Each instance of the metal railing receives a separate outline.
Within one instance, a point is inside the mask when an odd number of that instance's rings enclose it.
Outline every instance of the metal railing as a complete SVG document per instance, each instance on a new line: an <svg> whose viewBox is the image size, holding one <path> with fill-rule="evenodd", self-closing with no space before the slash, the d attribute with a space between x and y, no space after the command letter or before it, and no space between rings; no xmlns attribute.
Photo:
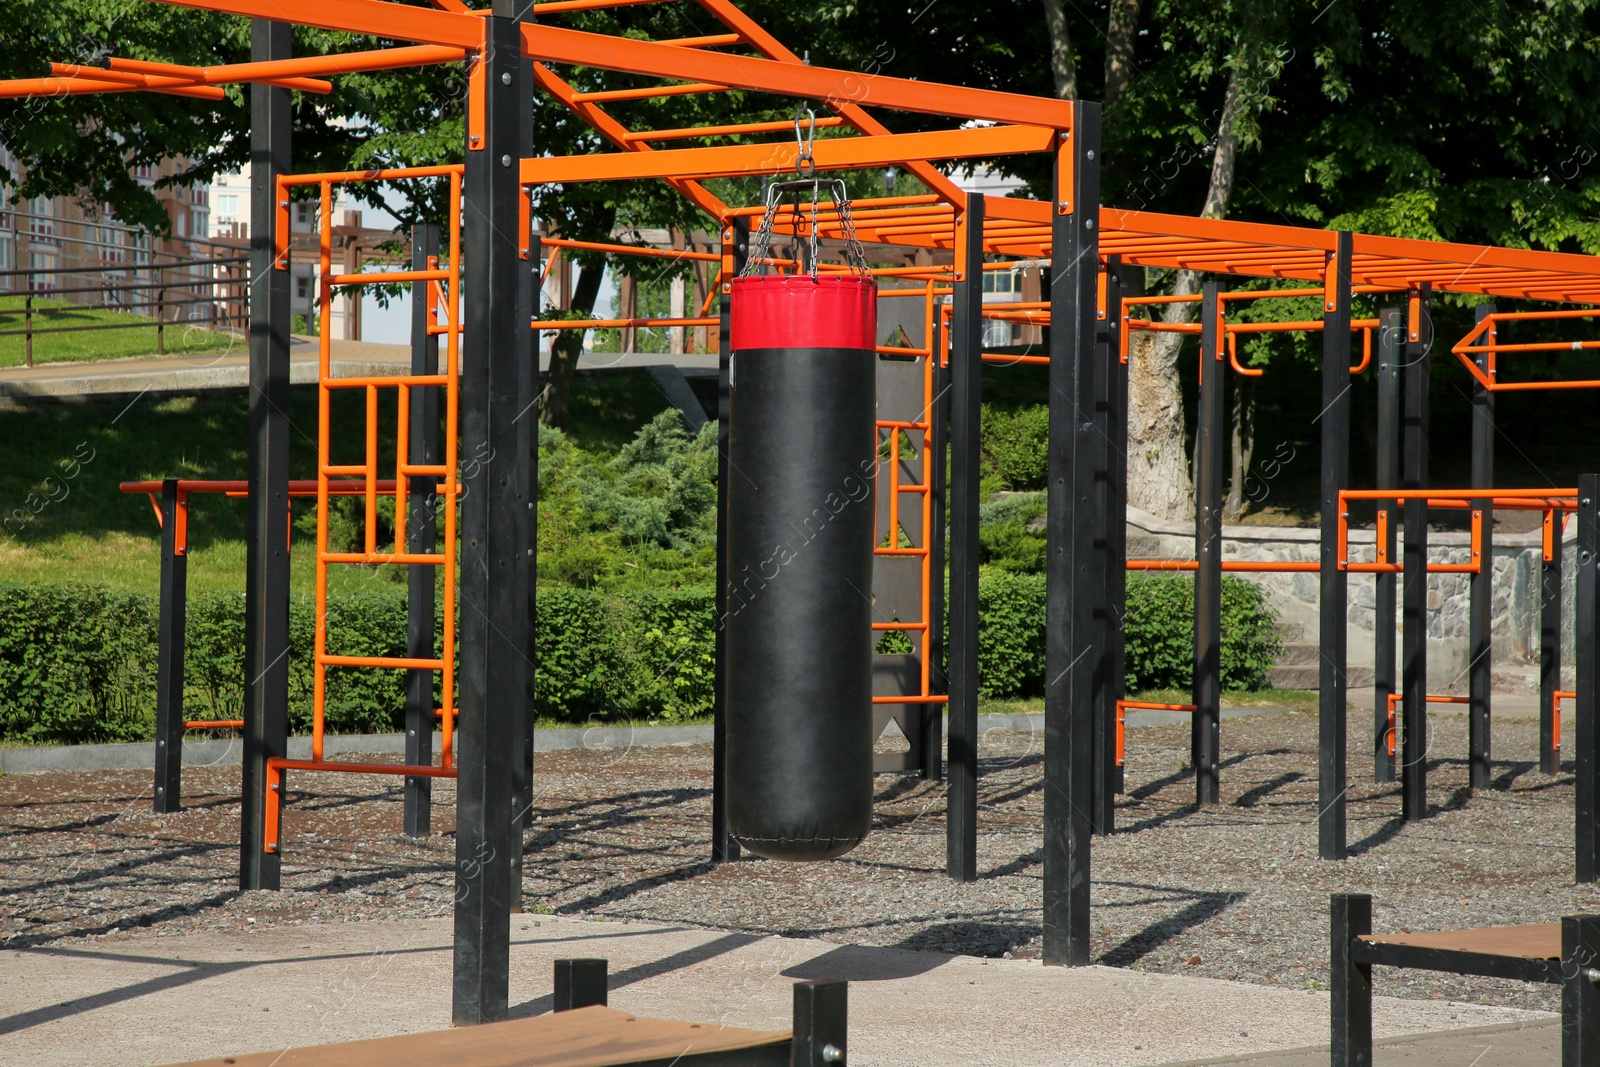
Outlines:
<svg viewBox="0 0 1600 1067"><path fill-rule="evenodd" d="M0 337L24 336L25 366L34 367L34 338L42 335L150 328L156 330L156 355L166 355L166 328L202 326L213 331L245 330L248 326L248 255L200 258L167 263L109 264L88 267L0 270L0 298L21 299L21 308L0 308L0 316L22 314L22 328L0 330ZM149 322L127 321L45 326L53 316L80 314L86 311L120 312L133 318L146 317ZM48 282L76 280L76 276L101 274L100 284L51 286ZM37 285L40 278L48 279L46 288Z"/></svg>

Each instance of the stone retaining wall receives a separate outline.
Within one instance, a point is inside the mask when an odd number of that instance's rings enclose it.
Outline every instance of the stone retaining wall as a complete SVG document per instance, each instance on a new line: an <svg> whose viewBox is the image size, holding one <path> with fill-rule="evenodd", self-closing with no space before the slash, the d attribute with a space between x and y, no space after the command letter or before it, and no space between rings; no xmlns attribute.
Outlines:
<svg viewBox="0 0 1600 1067"><path fill-rule="evenodd" d="M1542 534L1536 531L1523 534L1496 534L1492 550L1494 574L1493 653L1497 691L1537 691ZM1430 691L1465 692L1469 622L1469 574L1434 574L1429 577L1428 618ZM1318 561L1321 537L1316 527L1224 526L1224 559L1263 561ZM1283 622L1287 642L1316 642L1318 630L1319 576L1315 573L1235 574L1262 586ZM1130 506L1127 523L1128 558L1194 560L1193 524L1163 521ZM1373 664L1375 615L1375 574L1349 575L1348 648L1353 675ZM1563 652L1567 665L1571 661L1575 531L1569 528L1565 537ZM1463 532L1430 532L1430 561L1468 563L1471 537ZM1349 533L1352 559L1370 562L1375 558L1375 532L1369 529L1354 529ZM1397 594L1396 633L1401 630Z"/></svg>

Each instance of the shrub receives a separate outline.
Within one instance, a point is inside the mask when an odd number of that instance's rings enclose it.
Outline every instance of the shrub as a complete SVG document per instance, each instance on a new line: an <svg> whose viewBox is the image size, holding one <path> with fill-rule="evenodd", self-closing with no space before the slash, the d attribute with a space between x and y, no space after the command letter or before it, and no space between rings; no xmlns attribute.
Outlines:
<svg viewBox="0 0 1600 1067"><path fill-rule="evenodd" d="M1013 409L984 405L981 412L980 446L984 464L1000 478L1006 488L1020 491L1045 489L1048 460L1048 406L1034 405Z"/></svg>
<svg viewBox="0 0 1600 1067"><path fill-rule="evenodd" d="M1128 575L1125 627L1126 683L1130 691L1140 689L1189 689L1193 683L1193 639L1194 581L1190 575L1133 574ZM1222 582L1222 636L1221 659L1222 687L1227 690L1260 689L1281 648L1276 613L1269 608L1261 585L1225 575Z"/></svg>

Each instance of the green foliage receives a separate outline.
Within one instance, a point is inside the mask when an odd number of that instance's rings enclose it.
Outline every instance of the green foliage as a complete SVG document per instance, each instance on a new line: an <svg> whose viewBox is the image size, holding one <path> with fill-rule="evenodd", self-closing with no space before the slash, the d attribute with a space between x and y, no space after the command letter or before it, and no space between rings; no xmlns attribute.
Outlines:
<svg viewBox="0 0 1600 1067"><path fill-rule="evenodd" d="M716 439L715 423L708 422L697 437L688 435L675 408L662 411L610 460L577 446L566 433L547 427L540 427L539 570L541 582L616 590L698 585L710 582L714 572Z"/></svg>
<svg viewBox="0 0 1600 1067"><path fill-rule="evenodd" d="M980 574L979 591L980 626L978 656L979 692L982 697L1031 696L1043 693L1045 661L1045 580L1043 576L990 570Z"/></svg>
<svg viewBox="0 0 1600 1067"><path fill-rule="evenodd" d="M1048 406L1040 404L1011 409L985 404L981 414L980 447L984 466L999 477L1005 488L1020 491L1042 490L1046 485L1048 458Z"/></svg>
<svg viewBox="0 0 1600 1067"><path fill-rule="evenodd" d="M1193 640L1194 582L1190 576L1129 573L1127 581L1127 609L1124 626L1128 690L1187 689L1193 685ZM1222 589L1222 688L1245 691L1262 687L1281 647L1276 614L1269 608L1261 585L1224 575Z"/></svg>
<svg viewBox="0 0 1600 1067"><path fill-rule="evenodd" d="M158 605L154 597L83 586L0 586L0 738L35 742L80 743L150 739L154 729ZM244 597L236 592L191 594L187 607L185 674L185 716L197 719L238 718L243 699ZM333 668L327 673L326 728L339 734L399 730L403 724L404 672ZM370 592L342 597L331 602L328 619L328 650L341 654L397 656L405 654L405 592L378 585ZM313 599L296 593L290 599L290 728L297 733L309 732L312 718Z"/></svg>
<svg viewBox="0 0 1600 1067"><path fill-rule="evenodd" d="M1047 505L1046 493L1040 491L1028 493L1015 493L982 503L979 510L980 562L984 565L1019 573L1041 573L1044 567L1047 539L1043 531L1029 530L1030 524L1045 513Z"/></svg>

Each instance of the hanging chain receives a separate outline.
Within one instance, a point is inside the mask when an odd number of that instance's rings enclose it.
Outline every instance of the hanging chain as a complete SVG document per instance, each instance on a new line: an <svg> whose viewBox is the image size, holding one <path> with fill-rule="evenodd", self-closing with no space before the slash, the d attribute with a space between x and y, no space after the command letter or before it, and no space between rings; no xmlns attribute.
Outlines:
<svg viewBox="0 0 1600 1067"><path fill-rule="evenodd" d="M796 228L809 223L807 246L809 257L804 266L811 277L817 277L820 248L819 214L823 187L827 187L834 200L844 238L843 257L852 274L869 275L870 271L864 248L856 233L846 187L842 180L825 181L812 179L772 183L767 187L764 214L752 241L749 257L740 276L765 275L769 264L774 224L784 211L784 200L792 200L787 210ZM810 194L809 212L800 198L805 192Z"/></svg>

